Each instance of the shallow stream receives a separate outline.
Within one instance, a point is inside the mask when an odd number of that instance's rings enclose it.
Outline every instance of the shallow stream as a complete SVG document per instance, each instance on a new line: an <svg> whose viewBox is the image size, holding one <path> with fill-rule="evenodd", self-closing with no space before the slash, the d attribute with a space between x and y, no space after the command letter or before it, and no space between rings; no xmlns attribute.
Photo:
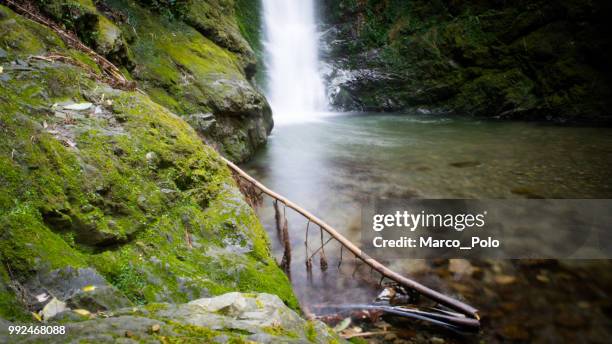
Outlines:
<svg viewBox="0 0 612 344"><path fill-rule="evenodd" d="M316 121L283 125L275 128L267 146L250 162L244 166L245 170L272 189L299 204L332 225L357 244L360 239L360 218L362 203L375 198L612 198L612 131L608 128L562 126L547 124L485 120L427 115L355 113L326 117ZM472 262L471 270L452 268L448 262L395 260L388 262L392 268L448 293L464 298L489 312L498 311L501 306L518 307L513 300L499 296L509 292L522 300L532 295L544 304L557 303L562 307L577 295L567 296L554 286L557 276L579 276L568 285L573 290L586 281L594 288L599 288L589 275L609 287L610 277L599 272L609 270L607 261L528 264L507 261ZM306 220L287 209L292 248L291 279L300 300L307 307L325 304L368 302L375 296L380 276L359 265L345 251L341 266L339 245L331 241L325 248L329 268L323 273L319 266L319 255L314 256L312 277L305 270L305 240ZM506 316L501 320L483 320L485 338L519 340L524 336L537 333L525 320ZM610 332L608 288L596 293L601 306L597 310L582 308L587 325L598 315L596 331ZM271 200L267 199L258 212L273 241L273 248L280 261L282 250L277 238ZM311 225L309 229L309 255L320 245L319 229ZM551 318L563 311L554 307L550 310L532 309L527 306L527 312L550 312ZM575 310L567 310L567 314L577 315ZM601 333L595 333L593 338L600 338ZM577 306L579 300L566 307ZM580 305L592 305L589 300Z"/></svg>

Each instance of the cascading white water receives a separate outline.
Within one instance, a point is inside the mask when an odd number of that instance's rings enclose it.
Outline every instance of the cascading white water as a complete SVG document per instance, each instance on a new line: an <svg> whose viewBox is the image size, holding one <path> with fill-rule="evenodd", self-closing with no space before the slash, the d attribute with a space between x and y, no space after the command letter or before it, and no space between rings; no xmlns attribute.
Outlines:
<svg viewBox="0 0 612 344"><path fill-rule="evenodd" d="M320 116L326 107L325 88L319 71L318 48L318 36L315 20L314 0L263 0L265 35L265 60L268 78L267 91L267 96L272 108L276 124L308 120Z"/></svg>

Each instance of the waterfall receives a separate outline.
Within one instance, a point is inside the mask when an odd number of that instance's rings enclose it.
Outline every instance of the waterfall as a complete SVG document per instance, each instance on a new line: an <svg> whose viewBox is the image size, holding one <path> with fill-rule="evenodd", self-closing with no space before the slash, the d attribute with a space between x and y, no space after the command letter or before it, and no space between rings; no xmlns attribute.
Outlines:
<svg viewBox="0 0 612 344"><path fill-rule="evenodd" d="M314 0L263 0L264 23L265 41L264 39L266 71L268 76L266 94L271 105L276 123L298 122L319 117L326 108L325 88L320 74L318 57L319 39L315 19Z"/></svg>

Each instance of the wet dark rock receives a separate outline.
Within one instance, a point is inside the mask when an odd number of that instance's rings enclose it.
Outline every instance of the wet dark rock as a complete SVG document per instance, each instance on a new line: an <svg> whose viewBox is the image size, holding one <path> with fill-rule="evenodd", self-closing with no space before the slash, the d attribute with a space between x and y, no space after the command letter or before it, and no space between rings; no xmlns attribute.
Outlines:
<svg viewBox="0 0 612 344"><path fill-rule="evenodd" d="M86 309L91 312L116 309L131 305L131 303L121 292L107 282L98 272L91 268L74 268L69 267L62 269L53 270L46 272L42 271L25 283L23 287L27 290L30 297L26 302L36 308L43 309L45 303L51 301L53 297L62 302L65 302L67 307L75 309Z"/></svg>
<svg viewBox="0 0 612 344"><path fill-rule="evenodd" d="M97 286L93 289L88 291L83 291L75 294L66 300L67 306L73 309L85 309L93 313L103 311L107 311L120 308L130 304L130 301L125 297L114 287L108 285L104 286Z"/></svg>
<svg viewBox="0 0 612 344"><path fill-rule="evenodd" d="M211 129L212 131L216 123L215 116L211 113L197 113L187 117L187 120L190 124L195 129L203 134L209 134Z"/></svg>

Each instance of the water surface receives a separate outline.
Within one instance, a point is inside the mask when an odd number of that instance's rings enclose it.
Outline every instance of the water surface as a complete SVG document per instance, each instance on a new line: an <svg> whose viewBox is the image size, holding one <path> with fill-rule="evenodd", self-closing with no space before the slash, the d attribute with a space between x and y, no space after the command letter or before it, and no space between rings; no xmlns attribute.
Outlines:
<svg viewBox="0 0 612 344"><path fill-rule="evenodd" d="M480 120L466 118L414 115L346 114L307 123L285 125L275 128L268 144L244 169L269 187L299 204L332 225L357 244L360 238L360 208L369 198L400 197L443 198L612 198L612 133L610 128L570 127L534 123ZM344 253L344 264L337 268L340 254L337 243L329 243L326 254L330 268L323 274L315 256L313 274L310 279L304 269L304 240L307 221L287 209L293 252L292 281L303 304L370 301L375 293L378 276L365 267L360 267ZM282 255L276 236L270 199L259 211L263 222L272 238L276 257ZM320 241L318 229L311 226L309 230L310 253L317 248ZM407 262L394 261L392 267L410 275L413 266Z"/></svg>

